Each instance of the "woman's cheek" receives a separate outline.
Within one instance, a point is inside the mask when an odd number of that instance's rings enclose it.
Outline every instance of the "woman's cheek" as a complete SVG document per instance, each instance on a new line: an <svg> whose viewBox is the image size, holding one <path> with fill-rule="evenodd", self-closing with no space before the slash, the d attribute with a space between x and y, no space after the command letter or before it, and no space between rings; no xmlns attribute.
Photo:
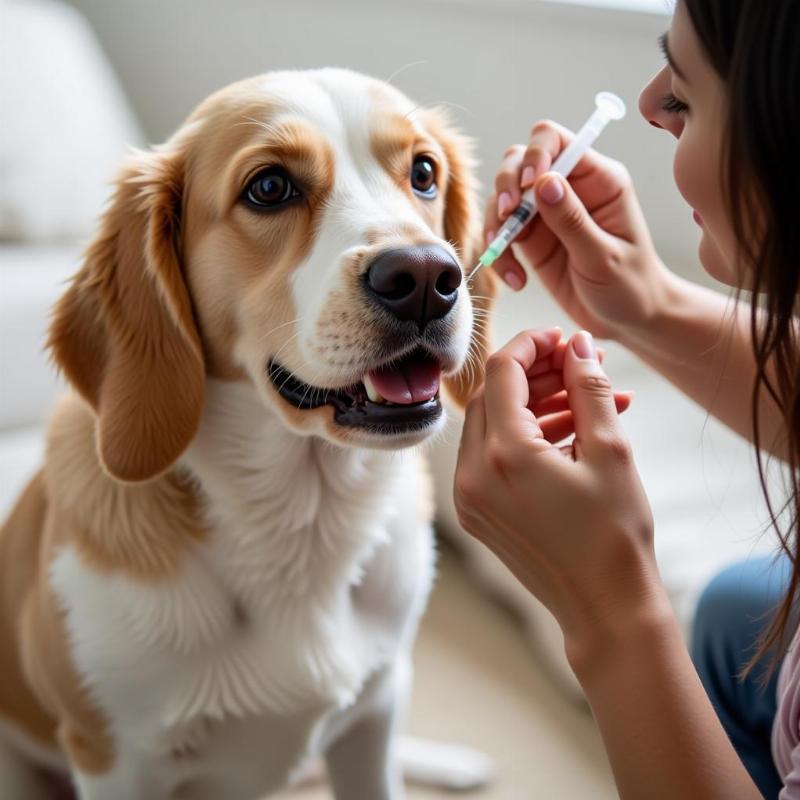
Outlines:
<svg viewBox="0 0 800 800"><path fill-rule="evenodd" d="M699 246L699 258L704 269L715 279L727 285L735 286L737 281L734 265L735 255L722 245L718 236L712 233L710 227L713 222L720 228L727 228L720 221L724 216L723 202L719 185L719 166L709 158L709 152L714 152L708 142L695 141L694 130L687 124L678 142L673 165L674 180L679 191L690 207L691 211L696 211L702 219L702 236ZM729 238L727 229L718 231L725 240Z"/></svg>
<svg viewBox="0 0 800 800"><path fill-rule="evenodd" d="M691 209L696 210L702 214L702 194L701 190L702 182L698 181L698 172L702 167L695 155L690 131L685 128L677 143L673 164L673 174L675 183L680 193Z"/></svg>

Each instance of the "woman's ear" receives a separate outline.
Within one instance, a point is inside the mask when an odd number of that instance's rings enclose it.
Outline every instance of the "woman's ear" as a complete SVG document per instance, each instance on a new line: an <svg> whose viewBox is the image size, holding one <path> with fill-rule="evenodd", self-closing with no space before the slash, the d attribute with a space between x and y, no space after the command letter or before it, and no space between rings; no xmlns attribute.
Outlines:
<svg viewBox="0 0 800 800"><path fill-rule="evenodd" d="M456 374L445 379L444 383L447 393L459 407L464 408L472 395L483 383L485 362L491 348L491 314L497 292L497 278L492 270L482 269L473 280L469 280L469 275L482 251L482 220L478 200L478 185L473 141L453 127L446 114L440 109L425 109L423 119L426 127L442 146L448 163L448 176L445 188L444 226L445 236L457 249L464 271L463 287L469 291L473 310L473 325L469 356L463 368Z"/></svg>
<svg viewBox="0 0 800 800"><path fill-rule="evenodd" d="M119 177L115 195L101 222L100 231L87 250L83 265L54 309L48 343L57 366L95 411L97 448L103 468L112 476L123 481L145 481L167 470L181 455L196 432L204 399L205 371L202 350L180 261L180 236L184 165L183 151L162 150L135 154Z"/></svg>

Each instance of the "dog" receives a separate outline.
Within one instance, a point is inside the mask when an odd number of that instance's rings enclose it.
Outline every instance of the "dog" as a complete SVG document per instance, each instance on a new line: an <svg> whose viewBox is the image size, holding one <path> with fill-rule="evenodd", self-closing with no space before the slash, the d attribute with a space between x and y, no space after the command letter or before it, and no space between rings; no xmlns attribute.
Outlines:
<svg viewBox="0 0 800 800"><path fill-rule="evenodd" d="M434 575L431 484L420 447L444 426L443 393L462 406L481 381L488 344L485 322L496 286L487 269L467 288L464 273L476 255L481 228L470 143L438 109L418 107L394 87L345 69L274 72L233 84L207 98L163 146L131 154L78 273L54 308L48 343L53 360L74 391L59 402L48 427L45 463L19 499L0 535L0 781L5 799L53 798L53 779L68 775L80 800L254 800L293 782L313 759L324 756L334 794L341 800L396 800L403 796L395 735L410 688L410 650Z"/></svg>

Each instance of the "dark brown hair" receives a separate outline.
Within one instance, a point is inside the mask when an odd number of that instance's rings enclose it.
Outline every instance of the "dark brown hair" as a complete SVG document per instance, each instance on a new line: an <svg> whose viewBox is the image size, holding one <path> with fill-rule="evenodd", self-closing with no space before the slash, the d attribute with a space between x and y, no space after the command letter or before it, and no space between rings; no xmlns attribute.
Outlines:
<svg viewBox="0 0 800 800"><path fill-rule="evenodd" d="M796 0L682 0L709 61L726 84L728 104L727 143L723 158L723 181L730 203L730 215L739 241L740 265L752 273L751 289L760 301L753 302L750 326L758 372L753 390L752 419L759 474L773 527L792 566L785 598L761 637L744 675L769 651L773 658L762 677L765 682L780 660L797 623L794 613L800 594L800 564L798 560L798 520L800 516L800 373L796 320L800 282L800 49L800 2ZM768 491L762 446L771 447L777 443L763 442L758 420L759 408L765 392L774 400L783 415L787 437L785 449L790 469L785 497L778 507Z"/></svg>

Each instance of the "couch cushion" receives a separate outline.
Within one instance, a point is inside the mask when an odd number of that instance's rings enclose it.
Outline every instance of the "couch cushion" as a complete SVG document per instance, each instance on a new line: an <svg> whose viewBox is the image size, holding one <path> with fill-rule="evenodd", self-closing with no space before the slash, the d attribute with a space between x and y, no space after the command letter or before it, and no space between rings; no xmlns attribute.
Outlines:
<svg viewBox="0 0 800 800"><path fill-rule="evenodd" d="M0 523L4 520L23 488L41 466L44 453L44 429L40 426L32 426L11 431L0 432Z"/></svg>
<svg viewBox="0 0 800 800"><path fill-rule="evenodd" d="M16 427L41 423L51 407L59 386L56 371L44 350L50 310L57 297L64 291L66 280L79 268L80 246L72 245L0 246L0 374L2 381L0 392L0 432Z"/></svg>
<svg viewBox="0 0 800 800"><path fill-rule="evenodd" d="M89 26L75 9L54 0L5 0L0 3L0 162L0 239L41 241L89 236L110 190L110 182L128 145L140 146L144 138L112 71Z"/></svg>

